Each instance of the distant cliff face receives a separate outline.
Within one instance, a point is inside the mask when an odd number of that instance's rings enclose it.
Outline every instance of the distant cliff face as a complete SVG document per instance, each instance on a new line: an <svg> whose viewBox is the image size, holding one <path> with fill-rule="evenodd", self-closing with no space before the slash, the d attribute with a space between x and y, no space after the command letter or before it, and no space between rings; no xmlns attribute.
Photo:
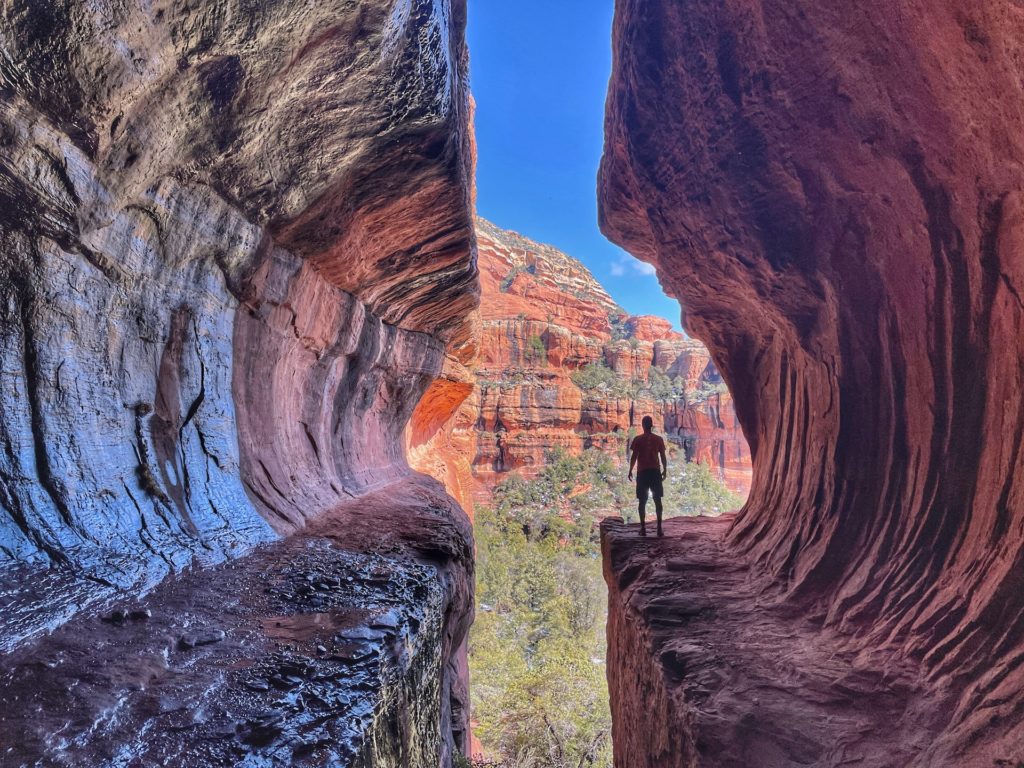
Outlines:
<svg viewBox="0 0 1024 768"><path fill-rule="evenodd" d="M560 447L575 453L589 447L622 452L629 429L638 429L643 415L652 415L657 429L679 445L682 456L711 465L735 491L747 492L751 473L750 456L732 406L732 400L703 345L672 330L670 322L652 316L628 316L581 263L566 254L478 219L477 230L481 282L480 353L476 372L477 392L476 449L472 472L482 482L481 495L512 469L528 475L543 464L545 452Z"/></svg>

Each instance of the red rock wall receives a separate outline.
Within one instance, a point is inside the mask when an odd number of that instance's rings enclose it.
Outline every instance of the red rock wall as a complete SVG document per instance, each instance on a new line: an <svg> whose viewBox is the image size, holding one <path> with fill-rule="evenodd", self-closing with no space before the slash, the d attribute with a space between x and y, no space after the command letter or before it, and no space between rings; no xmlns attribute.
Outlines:
<svg viewBox="0 0 1024 768"><path fill-rule="evenodd" d="M1024 594L1018 586L1024 562L1023 412L1020 395L1024 374L1024 205L1021 61L1024 11L1017 2L796 2L739 0L680 3L618 0L615 28L615 65L609 93L606 152L600 178L601 219L606 234L657 268L686 309L688 330L707 343L732 392L755 458L751 499L731 530L730 547L782 585L786 601L847 634L851 645L884 660L886 653L923 661L921 686L936 696L935 715L945 723L918 765L983 765L1024 754L1020 711L1024 708Z"/></svg>
<svg viewBox="0 0 1024 768"><path fill-rule="evenodd" d="M359 2L106 4L15 0L0 9L4 91L0 99L0 455L0 591L13 609L0 612L0 647L7 650L99 601L149 589L171 572L236 557L280 535L291 534L350 500L412 475L405 456L405 424L449 356L465 361L478 294L472 215L472 148L465 40L465 2L363 0ZM472 610L470 589L461 589L445 609L444 691L459 688L449 676ZM442 724L441 762L447 764L461 723ZM452 720L465 719L464 707L444 701ZM466 583L471 563L452 564Z"/></svg>
<svg viewBox="0 0 1024 768"><path fill-rule="evenodd" d="M606 661L609 688L614 697L613 704L612 738L617 765L633 765L648 768L678 768L697 764L697 751L692 724L672 699L672 691L659 665L647 662L651 647L650 637L643 629L632 625L629 618L630 610L624 590L618 588L619 573L613 567L614 557L604 525L602 536L602 559L609 590L607 633L610 640ZM626 576L624 587L628 587L639 574L639 569Z"/></svg>
<svg viewBox="0 0 1024 768"><path fill-rule="evenodd" d="M440 481L451 496L455 498L472 519L474 483L471 463L476 449L475 426L479 407L474 375L460 363L448 356L441 375L433 381L416 406L406 431L406 453L411 467Z"/></svg>
<svg viewBox="0 0 1024 768"><path fill-rule="evenodd" d="M745 495L750 483L750 457L728 394L664 401L620 396L596 390L583 391L572 381L572 374L592 363L602 362L627 382L633 379L646 381L653 367L671 377L681 376L695 393L703 382L719 377L704 346L673 331L671 323L658 317L628 317L578 261L559 251L478 219L479 262L481 273L481 343L476 375L478 386L474 475L480 483L476 497L485 503L492 487L510 471L530 476L543 466L546 452L559 447L575 454L591 446L621 454L625 434L646 415L654 417L656 428L686 447L682 454L713 467L734 490ZM622 337L613 341L613 318Z"/></svg>

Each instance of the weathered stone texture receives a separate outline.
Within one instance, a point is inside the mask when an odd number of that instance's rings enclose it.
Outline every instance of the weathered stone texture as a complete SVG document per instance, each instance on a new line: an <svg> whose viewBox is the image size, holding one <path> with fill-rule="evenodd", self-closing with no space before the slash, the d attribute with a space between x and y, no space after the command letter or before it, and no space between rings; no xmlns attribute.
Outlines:
<svg viewBox="0 0 1024 768"><path fill-rule="evenodd" d="M215 765L326 765L399 768L450 765L454 751L466 748L465 677L458 648L467 629L472 603L472 545L466 517L436 482L418 476L385 486L338 507L295 535L260 548L255 555L169 578L140 600L123 596L104 616L79 615L58 631L0 657L0 697L5 713L0 723L4 765L169 765L199 768Z"/></svg>
<svg viewBox="0 0 1024 768"><path fill-rule="evenodd" d="M444 341L458 342L475 299L471 241L468 120L462 9L434 3L270 4L257 9L225 3L191 9L184 5L148 9L68 3L7 5L0 21L6 59L0 187L3 196L4 372L3 558L88 564L91 558L146 553L134 560L157 571L269 538L272 532L245 500L244 483L270 523L283 531L324 510L339 498L406 472L399 437L414 403L442 364ZM125 586L137 578L127 568L105 577ZM373 429L351 431L365 412Z"/></svg>
<svg viewBox="0 0 1024 768"><path fill-rule="evenodd" d="M615 28L616 60L609 93L606 151L599 180L603 228L613 239L652 264L685 307L687 328L707 343L732 392L755 458L751 499L733 525L723 552L756 566L752 573L781 586L781 605L802 610L863 654L874 671L918 659L923 665L915 682L940 724L907 761L875 756L862 764L931 766L1013 764L1024 752L1020 712L1024 706L1024 593L1018 588L1024 561L1023 455L1024 311L1023 133L1024 93L1020 79L1024 9L1009 0L970 2L649 2L619 0ZM751 730L775 727L752 712Z"/></svg>
<svg viewBox="0 0 1024 768"><path fill-rule="evenodd" d="M0 648L7 650L93 606L151 589L170 572L220 562L311 524L348 501L409 477L403 432L416 404L450 355L464 361L472 356L472 311L478 303L472 214L472 167L464 1L420 0L250 4L237 2L133 4L17 1L0 8L0 607ZM464 594L444 608L440 631L450 634L436 661L445 671L437 689L459 687L459 648L472 605ZM469 566L433 551L438 579ZM438 725L447 762L455 736L447 722Z"/></svg>
<svg viewBox="0 0 1024 768"><path fill-rule="evenodd" d="M450 355L446 359L441 375L434 380L417 405L406 431L407 454L412 467L439 480L472 518L474 481L471 464L475 451L475 429L479 406L475 375Z"/></svg>

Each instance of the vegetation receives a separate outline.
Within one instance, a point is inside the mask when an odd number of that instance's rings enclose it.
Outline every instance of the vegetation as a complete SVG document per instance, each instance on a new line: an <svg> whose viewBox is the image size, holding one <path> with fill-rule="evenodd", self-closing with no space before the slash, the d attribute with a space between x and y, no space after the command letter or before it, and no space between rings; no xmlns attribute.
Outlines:
<svg viewBox="0 0 1024 768"><path fill-rule="evenodd" d="M630 333L628 326L629 315L621 310L609 313L608 318L611 329L611 337L613 341L618 341L623 340L629 337Z"/></svg>
<svg viewBox="0 0 1024 768"><path fill-rule="evenodd" d="M503 293L508 292L512 285L517 275L522 272L528 269L522 265L515 265L510 271L502 280L499 285L499 290Z"/></svg>
<svg viewBox="0 0 1024 768"><path fill-rule="evenodd" d="M504 768L560 768L611 765L609 707L604 665L604 631L606 590L603 583L595 521L600 510L614 511L618 501L613 489L619 470L609 456L592 450L577 458L558 451L550 455L537 480L510 478L497 487L493 509L478 510L476 518L478 615L469 640L475 732L495 765Z"/></svg>
<svg viewBox="0 0 1024 768"><path fill-rule="evenodd" d="M519 369L503 372L503 377L499 379L486 379L482 378L478 380L478 384L482 392L486 392L490 389L510 390L529 381L533 381L533 376L527 371Z"/></svg>
<svg viewBox="0 0 1024 768"><path fill-rule="evenodd" d="M610 717L604 660L607 591L601 573L597 520L609 514L635 518L635 500L622 463L602 451L589 450L576 457L559 450L550 453L537 479L509 478L497 487L491 509L478 509L475 524L477 548L477 617L469 638L475 732L487 754L475 763L479 768L607 768L611 766ZM669 514L711 513L737 507L740 501L723 487L705 466L678 464L672 457L665 505Z"/></svg>
<svg viewBox="0 0 1024 768"><path fill-rule="evenodd" d="M715 396L728 393L728 386L723 382L713 382L703 381L695 392L691 393L690 398L692 402L703 402Z"/></svg>
<svg viewBox="0 0 1024 768"><path fill-rule="evenodd" d="M570 375L572 380L584 392L595 391L615 397L635 399L648 398L658 401L669 401L683 398L686 393L685 380L681 377L670 377L658 369L651 366L646 383L639 379L628 379L615 372L602 361L595 361Z"/></svg>
<svg viewBox="0 0 1024 768"><path fill-rule="evenodd" d="M685 463L680 452L674 452L670 459L670 469L664 485L665 497L665 518L684 516L709 515L713 516L738 509L743 504L743 499L730 491L707 465L698 463ZM636 512L632 509L622 516L627 522L636 519ZM648 506L648 516L654 513Z"/></svg>
<svg viewBox="0 0 1024 768"><path fill-rule="evenodd" d="M595 361L576 371L571 374L572 381L583 391L593 391L597 390L618 396L629 396L629 383L602 361Z"/></svg>
<svg viewBox="0 0 1024 768"><path fill-rule="evenodd" d="M681 377L670 377L659 369L651 366L648 376L647 389L652 399L658 401L669 401L681 399L686 393L685 380Z"/></svg>
<svg viewBox="0 0 1024 768"><path fill-rule="evenodd" d="M534 363L539 363L546 360L547 353L547 349L543 339L538 335L533 335L529 337L525 354L526 359Z"/></svg>

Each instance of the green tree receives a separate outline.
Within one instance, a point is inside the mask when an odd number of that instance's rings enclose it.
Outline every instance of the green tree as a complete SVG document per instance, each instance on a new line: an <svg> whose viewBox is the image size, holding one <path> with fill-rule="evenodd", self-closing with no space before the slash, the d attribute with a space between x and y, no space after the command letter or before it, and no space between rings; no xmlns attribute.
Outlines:
<svg viewBox="0 0 1024 768"><path fill-rule="evenodd" d="M545 362L547 354L547 349L543 339L538 335L533 335L529 337L525 354L527 360L535 364Z"/></svg>
<svg viewBox="0 0 1024 768"><path fill-rule="evenodd" d="M536 479L508 478L497 487L491 507L478 510L475 522L477 550L477 618L470 635L470 664L475 732L487 751L487 760L477 768L606 768L611 766L610 719L605 664L605 629L608 593L602 577L597 522L607 515L636 513L632 487L625 479L624 462L593 448L575 457L563 450L550 451ZM703 465L679 464L672 458L667 489L669 514L706 514L736 508L740 502Z"/></svg>
<svg viewBox="0 0 1024 768"><path fill-rule="evenodd" d="M651 398L657 401L671 401L681 399L685 394L685 380L681 377L671 377L657 368L651 367L646 388L650 394Z"/></svg>
<svg viewBox="0 0 1024 768"><path fill-rule="evenodd" d="M576 371L571 374L572 381L583 391L597 391L619 397L627 397L631 395L631 388L629 382L609 367L602 361L595 361Z"/></svg>

